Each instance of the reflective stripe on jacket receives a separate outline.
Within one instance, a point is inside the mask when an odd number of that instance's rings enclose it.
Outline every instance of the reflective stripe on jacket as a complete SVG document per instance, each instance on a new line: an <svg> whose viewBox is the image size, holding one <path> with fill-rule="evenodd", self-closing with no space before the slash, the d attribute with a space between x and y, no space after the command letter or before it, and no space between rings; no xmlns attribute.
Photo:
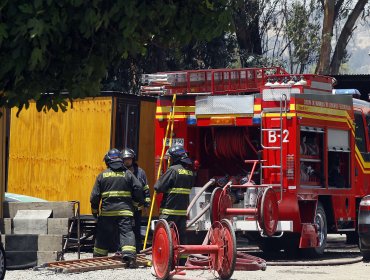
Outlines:
<svg viewBox="0 0 370 280"><path fill-rule="evenodd" d="M195 177L192 171L188 169L181 164L177 164L169 167L166 172L162 175L156 183L154 189L159 193L164 193L163 198L160 209L161 214L169 215L186 216L186 211L189 204L189 196L191 189L194 185L195 181Z"/></svg>
<svg viewBox="0 0 370 280"><path fill-rule="evenodd" d="M133 216L133 201L144 203L143 191L143 187L139 180L128 170L113 170L109 168L98 175L91 193L90 199L91 207L95 213L98 208L101 200L100 216Z"/></svg>

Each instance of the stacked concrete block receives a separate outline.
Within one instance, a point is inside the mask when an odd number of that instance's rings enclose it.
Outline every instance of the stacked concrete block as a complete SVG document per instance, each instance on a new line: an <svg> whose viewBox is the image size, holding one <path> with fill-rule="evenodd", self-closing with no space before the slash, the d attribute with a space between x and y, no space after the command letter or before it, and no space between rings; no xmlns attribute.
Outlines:
<svg viewBox="0 0 370 280"><path fill-rule="evenodd" d="M47 225L48 227L48 218L52 215L52 210L18 210L13 220L13 230L14 234L47 234L48 230Z"/></svg>
<svg viewBox="0 0 370 280"><path fill-rule="evenodd" d="M47 231L48 234L67 235L70 223L70 219L68 218L49 218L48 221L48 227L47 225L48 233Z"/></svg>
<svg viewBox="0 0 370 280"><path fill-rule="evenodd" d="M7 259L7 267L15 269L19 269L28 268L57 260L63 250L63 244L64 238L67 234L71 221L74 217L74 207L72 202L34 202L26 203L10 202L4 204L4 218L0 220L0 229L3 234L1 239L5 247Z"/></svg>
<svg viewBox="0 0 370 280"><path fill-rule="evenodd" d="M4 202L3 212L4 218L14 218L18 210L52 210L52 218L70 218L74 217L74 202L62 202Z"/></svg>
<svg viewBox="0 0 370 280"><path fill-rule="evenodd" d="M62 251L63 247L63 235L52 235L46 234L48 235L39 235L38 242L37 261L37 265L41 265L47 262L52 262L57 260L58 256Z"/></svg>

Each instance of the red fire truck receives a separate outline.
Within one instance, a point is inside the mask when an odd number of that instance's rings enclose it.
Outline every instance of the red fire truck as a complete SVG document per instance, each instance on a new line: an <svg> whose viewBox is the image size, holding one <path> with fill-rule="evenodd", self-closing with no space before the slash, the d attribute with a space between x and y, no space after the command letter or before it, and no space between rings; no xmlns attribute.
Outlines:
<svg viewBox="0 0 370 280"><path fill-rule="evenodd" d="M188 230L203 232L208 231L212 221L227 217L231 220L235 230L254 240L263 251L275 251L298 252L298 248L311 255L321 255L326 245L327 233L337 233L346 234L348 240L358 240L357 227L358 210L361 199L370 193L370 103L354 98L356 91L333 90L334 80L330 77L315 75L293 75L278 67L264 68L232 69L215 69L169 72L143 75L142 94L157 95L155 149L157 168L164 167L159 164L166 146L175 143L184 145L196 165L197 181L190 198L196 197L189 212Z"/></svg>

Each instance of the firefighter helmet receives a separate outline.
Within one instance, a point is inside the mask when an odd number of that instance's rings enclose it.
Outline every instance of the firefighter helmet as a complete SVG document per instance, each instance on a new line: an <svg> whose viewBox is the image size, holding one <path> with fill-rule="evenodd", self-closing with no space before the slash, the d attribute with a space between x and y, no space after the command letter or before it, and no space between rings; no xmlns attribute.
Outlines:
<svg viewBox="0 0 370 280"><path fill-rule="evenodd" d="M124 148L126 149L122 150L122 157L123 159L128 158L133 158L131 159L135 160L136 156L135 152L132 149L128 148Z"/></svg>
<svg viewBox="0 0 370 280"><path fill-rule="evenodd" d="M118 169L123 167L123 161L121 152L117 149L113 148L114 149L109 150L105 156L104 155L104 160L107 166L113 169Z"/></svg>
<svg viewBox="0 0 370 280"><path fill-rule="evenodd" d="M182 162L186 164L192 164L192 162L189 158L187 153L183 146L178 144L172 146L167 150L166 155L168 157L170 157L173 163Z"/></svg>

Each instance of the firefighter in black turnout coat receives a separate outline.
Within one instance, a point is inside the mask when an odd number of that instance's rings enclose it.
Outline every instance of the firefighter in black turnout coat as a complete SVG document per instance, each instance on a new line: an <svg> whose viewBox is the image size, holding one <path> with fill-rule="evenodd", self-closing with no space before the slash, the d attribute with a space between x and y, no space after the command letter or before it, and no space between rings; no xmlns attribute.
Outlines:
<svg viewBox="0 0 370 280"><path fill-rule="evenodd" d="M93 254L94 257L103 256L107 256L112 240L112 236L116 233L118 228L120 247L122 254L123 261L130 267L136 267L136 251L135 238L132 227L134 210L133 205L133 201L144 203L143 190L143 186L135 176L128 170L124 166L121 152L116 149L112 149L105 155L104 160L108 168L98 175L91 193L90 201L93 215L98 218L97 225L97 231ZM101 206L99 212L99 206L101 200Z"/></svg>
<svg viewBox="0 0 370 280"><path fill-rule="evenodd" d="M163 193L163 199L160 206L160 219L164 219L170 222L174 222L177 227L180 239L180 244L187 244L186 233L187 208L189 204L189 195L195 182L195 177L193 171L191 170L192 162L188 156L183 146L179 145L176 145L169 148L166 154L170 159L170 166L163 175L159 178L154 187L157 193Z"/></svg>
<svg viewBox="0 0 370 280"><path fill-rule="evenodd" d="M122 155L125 167L131 171L135 176L143 185L143 192L145 203L141 204L134 202L134 225L133 230L135 235L136 245L136 250L138 254L142 248L141 222L142 213L143 207L148 208L151 202L150 195L149 187L145 171L141 168L140 168L136 162L136 155L134 151L130 148L126 148L122 151Z"/></svg>

